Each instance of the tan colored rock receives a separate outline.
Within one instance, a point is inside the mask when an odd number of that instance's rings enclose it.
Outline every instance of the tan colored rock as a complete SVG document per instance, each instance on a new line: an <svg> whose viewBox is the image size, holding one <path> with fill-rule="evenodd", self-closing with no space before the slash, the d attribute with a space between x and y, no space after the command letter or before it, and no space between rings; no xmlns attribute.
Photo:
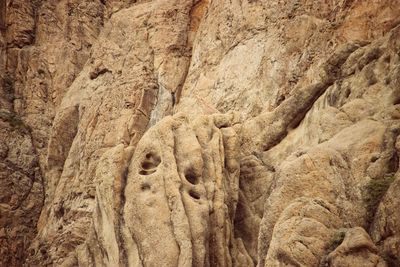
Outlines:
<svg viewBox="0 0 400 267"><path fill-rule="evenodd" d="M239 175L238 152L239 144L235 131L230 127L238 121L234 115L201 117L191 123L181 114L165 119L146 133L138 144L131 159L132 146L125 149L122 144L105 152L97 165L96 178L96 198L98 202L93 218L93 227L86 243L76 248L76 254L71 254L63 261L63 266L70 266L77 263L82 266L112 266L128 264L130 266L153 266L161 262L166 266L248 266L253 263L244 249L240 240L236 240L233 235L233 220L238 199L238 179ZM121 204L116 194L119 190L120 182L126 185ZM123 211L123 218L119 217Z"/></svg>
<svg viewBox="0 0 400 267"><path fill-rule="evenodd" d="M396 196L399 191L400 182L399 177L399 172L395 173L388 173L385 178L385 183L378 185L381 185L378 192L382 199L376 212L374 218L371 228L371 237L374 242L379 245L379 249L390 266L398 265L400 262L398 255L400 255L400 238L399 234L400 228L400 213L398 208L399 202L399 198ZM398 163L399 147L399 136L396 143L397 155L395 153L392 159L394 164ZM394 169L399 167L394 165Z"/></svg>
<svg viewBox="0 0 400 267"><path fill-rule="evenodd" d="M149 130L139 143L132 160L127 178L127 183L125 191L126 201L124 209L124 220L134 242L139 249L138 256L144 266L153 266L162 261L167 266L233 266L233 256L227 248L236 246L233 234L233 220L238 199L238 180L239 174L237 137L233 129L228 127L234 122L227 118L221 121L219 117L201 117L190 125L183 116L174 118L167 118L157 126Z"/></svg>
<svg viewBox="0 0 400 267"><path fill-rule="evenodd" d="M287 206L298 197L318 197L340 208L338 216L344 222L343 226L366 225L366 213L362 191L368 180L368 168L372 155L381 153L384 140L385 129L383 125L372 121L364 121L345 129L329 141L306 151L299 151L286 159L277 172L271 193L266 201L264 216L261 225L259 240L259 262L263 265L263 255L268 255L271 244L271 235L280 215ZM365 153L368 148L369 154ZM353 135L351 139L349 133Z"/></svg>
<svg viewBox="0 0 400 267"><path fill-rule="evenodd" d="M0 109L3 115L0 131L0 165L5 170L0 185L1 211L7 210L7 217L0 216L0 242L7 240L0 248L5 264L41 266L378 266L399 264L398 176L398 138L400 126L400 27L400 5L394 0L370 1L278 1L254 0L242 1L176 0L38 1L6 0L0 7ZM24 248L30 255L8 252L20 250L22 233L26 236ZM43 178L43 185L32 179L32 172ZM16 166L28 174L18 176L19 170L10 170ZM16 207L23 203L11 213L7 205ZM27 207L20 199L27 195ZM44 196L44 206L38 218Z"/></svg>
<svg viewBox="0 0 400 267"><path fill-rule="evenodd" d="M367 90L359 84L369 84L367 72L380 73L386 75L392 74L391 67L395 72L396 64L388 64L387 58L392 56L391 45L398 31L396 28L383 41L364 48L360 51L356 51L347 59L342 68L342 74L346 75L355 61L364 64L361 72L347 77L342 81L340 86L336 83L327 90L315 104L313 108L298 127L289 133L285 140L265 153L262 158L264 162L279 162L279 157L284 155L293 149L296 143L309 148L300 150L284 160L275 179L274 188L270 189L271 194L267 199L264 216L260 232L259 243L261 256L260 261L262 266L264 255L269 255L271 246L270 239L277 217L294 198L299 196L320 197L331 203L335 203L340 210L340 217L344 223L343 227L354 226L363 226L368 229L370 223L376 208L376 203L371 206L369 186L386 174L398 170L393 165L395 158L394 140L396 140L398 124L395 108L391 108L393 97L397 89L386 85L385 81L377 80L371 85L372 89ZM343 87L352 90L350 94L361 95L362 103L368 103L377 95L381 95L381 99L378 103L357 108L344 108L341 96L334 96L339 92L343 93ZM345 168L341 172L342 179L333 174L325 175L321 173L314 176L310 167L315 165L318 170L326 172L333 166L335 171ZM336 153L329 149L333 149L341 154L339 161L331 159L324 167L320 166L323 153L332 157ZM322 122L321 115L326 115L325 119L329 118L336 128L320 123L318 128L309 128L316 121ZM290 160L296 155L302 157L306 155L310 160L309 165L305 159L302 163ZM378 61L376 51L383 51L375 46L389 48L383 53L379 53ZM339 112L334 109L335 105L343 105L343 109L339 108ZM348 112L343 116L338 116L342 110ZM337 190L343 192L336 196L332 195ZM361 102L349 100L348 104ZM292 168L283 174L281 170ZM369 61L359 60L364 56ZM325 140L319 139L328 133ZM328 185L333 182L342 184ZM317 152L321 147L326 147L321 151ZM270 229L268 234L263 229ZM369 117L373 120L364 120ZM377 124L376 120L383 121ZM337 135L331 135L336 131ZM373 89L374 95L370 94ZM315 145L318 142L322 144Z"/></svg>
<svg viewBox="0 0 400 267"><path fill-rule="evenodd" d="M339 218L339 214L335 207L321 199L298 198L284 210L276 224L264 266L320 266L323 256L326 252L329 242L334 234L335 229L339 228L342 222Z"/></svg>
<svg viewBox="0 0 400 267"><path fill-rule="evenodd" d="M169 112L157 104L157 91L162 92L161 86L173 91L179 84L181 78L174 76L175 81L171 78L176 69L171 69L165 64L175 62L178 68L184 67L187 60L185 53L186 37L185 33L188 26L190 3L178 1L172 6L163 1L158 1L151 4L138 4L145 8L132 7L120 10L111 17L99 38L99 42L93 47L91 56L79 75L72 84L59 107L50 136L46 165L48 188L46 202L39 223L39 233L35 247L36 251L45 244L57 243L58 247L50 247L47 256L55 264L61 264L65 261L81 260L81 256L75 256L75 247L84 243L88 235L86 231L91 224L93 212L97 204L95 178L100 158L108 149L119 145L130 146L134 148L146 129L151 118L157 120ZM125 184L122 184L109 194L115 195L116 201L121 203ZM30 259L34 264L45 260L39 255ZM106 203L110 210L122 208ZM78 254L89 253L82 249ZM175 12L178 8L186 12Z"/></svg>
<svg viewBox="0 0 400 267"><path fill-rule="evenodd" d="M378 251L368 235L363 228L357 227L345 231L344 238L340 245L333 251L327 257L328 266L341 266L345 267L356 266L372 266L383 267L388 266L384 260L378 255Z"/></svg>

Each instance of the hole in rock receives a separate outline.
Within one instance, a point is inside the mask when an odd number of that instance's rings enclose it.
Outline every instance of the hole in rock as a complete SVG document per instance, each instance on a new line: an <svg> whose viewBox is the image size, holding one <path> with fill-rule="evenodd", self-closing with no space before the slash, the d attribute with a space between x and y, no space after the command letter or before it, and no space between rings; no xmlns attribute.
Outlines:
<svg viewBox="0 0 400 267"><path fill-rule="evenodd" d="M383 59L384 62L386 63L390 63L391 59L390 55L386 55Z"/></svg>
<svg viewBox="0 0 400 267"><path fill-rule="evenodd" d="M150 190L151 188L149 184L147 183L143 183L141 186L141 190L144 191Z"/></svg>
<svg viewBox="0 0 400 267"><path fill-rule="evenodd" d="M145 158L142 163L142 168L145 169L151 169L156 167L160 164L161 160L158 156L152 153L149 153L145 155Z"/></svg>
<svg viewBox="0 0 400 267"><path fill-rule="evenodd" d="M185 177L188 182L194 185L198 184L199 181L197 176L195 174L193 170L192 169L188 169L185 173Z"/></svg>
<svg viewBox="0 0 400 267"><path fill-rule="evenodd" d="M284 95L280 95L278 99L277 100L277 104L275 105L279 106L286 98Z"/></svg>
<svg viewBox="0 0 400 267"><path fill-rule="evenodd" d="M141 163L141 169L143 169L139 171L139 174L144 175L149 175L155 172L156 172L156 167L160 164L161 160L158 156L152 153L147 153L145 156L145 157Z"/></svg>
<svg viewBox="0 0 400 267"><path fill-rule="evenodd" d="M134 104L134 103L127 101L125 101L124 106L126 109L133 109L135 105Z"/></svg>
<svg viewBox="0 0 400 267"><path fill-rule="evenodd" d="M156 165L152 162L146 161L141 163L143 164L141 165L143 169L148 170L156 167Z"/></svg>
<svg viewBox="0 0 400 267"><path fill-rule="evenodd" d="M40 251L40 252L42 255L46 255L47 253L46 249L45 248L41 248Z"/></svg>
<svg viewBox="0 0 400 267"><path fill-rule="evenodd" d="M345 93L345 97L348 98L350 96L351 92L351 90L350 89L346 89Z"/></svg>
<svg viewBox="0 0 400 267"><path fill-rule="evenodd" d="M400 96L398 97L393 101L393 105L399 105L400 103Z"/></svg>
<svg viewBox="0 0 400 267"><path fill-rule="evenodd" d="M371 162L375 162L380 158L378 156L374 156L371 158Z"/></svg>
<svg viewBox="0 0 400 267"><path fill-rule="evenodd" d="M200 199L200 194L193 190L190 190L189 193L190 196L195 199L198 200Z"/></svg>
<svg viewBox="0 0 400 267"><path fill-rule="evenodd" d="M65 210L63 206L62 206L58 208L55 212L56 217L59 218L63 217L65 213Z"/></svg>
<svg viewBox="0 0 400 267"><path fill-rule="evenodd" d="M30 249L29 252L30 256L31 256L35 255L35 250L34 249Z"/></svg>
<svg viewBox="0 0 400 267"><path fill-rule="evenodd" d="M149 175L154 173L157 171L154 169L152 170L143 170L139 171L139 174L142 175Z"/></svg>

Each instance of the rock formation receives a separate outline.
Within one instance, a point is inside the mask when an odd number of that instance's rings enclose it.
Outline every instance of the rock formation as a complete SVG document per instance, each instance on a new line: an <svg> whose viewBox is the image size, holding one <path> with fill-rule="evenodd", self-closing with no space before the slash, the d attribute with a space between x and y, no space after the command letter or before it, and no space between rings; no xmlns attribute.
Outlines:
<svg viewBox="0 0 400 267"><path fill-rule="evenodd" d="M0 4L0 266L317 266L400 266L399 156L400 152L400 4L397 0L274 1L258 0L136 0L59 0L3 0Z"/></svg>

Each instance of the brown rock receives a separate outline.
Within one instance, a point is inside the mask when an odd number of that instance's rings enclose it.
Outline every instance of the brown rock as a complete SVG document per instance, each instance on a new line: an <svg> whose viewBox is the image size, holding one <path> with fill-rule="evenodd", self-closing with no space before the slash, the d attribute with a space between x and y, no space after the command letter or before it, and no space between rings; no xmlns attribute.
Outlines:
<svg viewBox="0 0 400 267"><path fill-rule="evenodd" d="M32 240L35 236L37 232L35 226L42 208L44 191L41 172L39 168L37 155L33 145L29 130L20 119L18 116L7 111L0 110L0 203L0 266L21 266L30 252L28 248Z"/></svg>
<svg viewBox="0 0 400 267"><path fill-rule="evenodd" d="M40 1L6 0L0 6L0 265L9 266L371 266L396 266L400 264L400 216L398 212L400 107L400 6L396 0L358 1L174 0Z"/></svg>
<svg viewBox="0 0 400 267"><path fill-rule="evenodd" d="M368 235L363 228L357 227L345 231L344 239L340 245L332 252L327 256L328 266L341 266L345 267L349 266L374 266L383 267L388 266L384 260L378 255L378 251Z"/></svg>

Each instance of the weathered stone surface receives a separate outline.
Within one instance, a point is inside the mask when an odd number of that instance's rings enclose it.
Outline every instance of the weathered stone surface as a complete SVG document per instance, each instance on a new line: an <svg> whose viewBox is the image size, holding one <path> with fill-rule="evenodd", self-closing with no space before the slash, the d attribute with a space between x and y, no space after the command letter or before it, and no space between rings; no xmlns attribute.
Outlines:
<svg viewBox="0 0 400 267"><path fill-rule="evenodd" d="M400 5L396 0L354 1L174 0L40 1L6 0L0 4L0 127L0 265L25 266L396 266L400 264L399 171L400 95Z"/></svg>
<svg viewBox="0 0 400 267"><path fill-rule="evenodd" d="M0 110L0 215L0 266L21 266L30 252L28 248L36 233L35 227L41 210L44 198L44 190L41 172L38 164L36 151L33 145L28 127L14 114L7 111Z"/></svg>
<svg viewBox="0 0 400 267"><path fill-rule="evenodd" d="M392 173L388 175L389 181L394 180L388 189L381 202L374 217L374 220L371 229L371 235L372 239L378 246L385 260L388 262L389 266L395 266L400 264L400 261L398 255L400 255L399 219L400 215L400 212L398 208L399 202L399 198L395 197L399 191L399 185L400 187L398 172L396 176ZM398 148L397 151L400 151Z"/></svg>
<svg viewBox="0 0 400 267"><path fill-rule="evenodd" d="M99 37L99 41L93 46L91 55L80 74L72 84L59 107L52 129L46 162L48 187L46 202L39 223L38 242L52 243L56 242L60 244L57 248L50 248L48 255L57 264L61 264L70 254L75 246L84 243L86 236L86 230L92 220L91 215L97 205L94 180L99 160L108 149L120 144L134 147L146 129L157 100L157 89L166 84L162 79L167 79L171 91L178 84L168 77L177 70L168 68L165 64L172 61L178 64L186 60L183 54L186 42L185 35L187 24L183 18L188 18L190 6L184 1L177 1L174 7L160 0L151 5L141 4L119 11L110 18ZM186 6L186 13L178 13L174 9L185 10ZM112 193L119 197L123 192L116 191ZM75 238L68 238L72 233ZM124 190L123 185L118 190Z"/></svg>
<svg viewBox="0 0 400 267"><path fill-rule="evenodd" d="M124 220L133 241L139 249L137 253L143 266L153 266L162 261L168 266L231 266L233 261L232 251L226 248L236 246L233 234L233 219L235 215L239 184L238 143L237 137L233 129L228 127L234 123L233 118L211 117L200 117L190 125L185 118L178 115L173 118L167 118L156 126L149 130L139 143L129 167L125 192ZM159 251L155 255L152 251Z"/></svg>
<svg viewBox="0 0 400 267"><path fill-rule="evenodd" d="M386 262L378 255L378 251L368 235L363 228L358 227L354 228L345 230L344 234L344 238L341 244L332 252L328 255L327 260L329 266L341 266L345 267L349 266L374 266L383 267L388 266Z"/></svg>
<svg viewBox="0 0 400 267"><path fill-rule="evenodd" d="M334 234L334 230L340 226L342 222L339 218L337 209L333 206L321 199L317 198L312 199L301 197L292 202L282 213L276 224L264 266L279 266L280 264L288 266L318 266L322 261L321 259L325 253L329 242Z"/></svg>

